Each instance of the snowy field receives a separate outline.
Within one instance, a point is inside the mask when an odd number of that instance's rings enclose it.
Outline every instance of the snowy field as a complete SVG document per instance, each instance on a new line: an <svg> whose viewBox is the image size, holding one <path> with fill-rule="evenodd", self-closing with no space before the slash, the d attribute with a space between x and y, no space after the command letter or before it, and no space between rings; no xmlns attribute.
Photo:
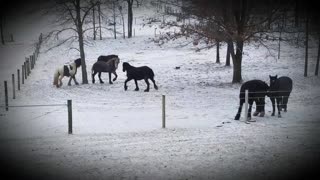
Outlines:
<svg viewBox="0 0 320 180"><path fill-rule="evenodd" d="M257 121L249 124L243 123L243 113L240 121L234 121L238 106L240 84L231 84L233 67L224 67L226 45L221 48L221 64L215 64L215 53L214 49L195 52L196 47L191 44L182 48L177 47L182 40L168 43L160 46L151 41L154 36L154 27L142 26L144 17L153 11L147 8L134 9L138 18L136 25L136 36L130 39L123 39L119 36L117 40L110 37L95 41L90 40L92 45L85 47L89 84L67 86L68 79L64 78L62 87L58 89L52 85L54 69L79 57L77 52L64 45L47 52L51 44L44 43L34 70L16 95L16 99L9 98L10 105L46 105L65 104L69 98L73 103L73 135L68 135L67 106L10 108L8 112L0 108L0 121L1 161L5 162L2 169L12 176L18 175L26 178L41 179L218 179L280 179L308 177L317 172L313 170L320 161L320 120L318 115L320 106L320 78L313 76L317 50L313 44L309 58L309 77L303 77L304 59L304 48L282 44L281 59L269 56L268 50L250 45L245 45L242 69L243 80L260 79L269 83L269 75L288 76L293 79L293 89L289 102L287 113L282 112L282 119L271 115L271 101L266 99L266 117L252 117ZM31 55L40 32L49 32L51 15L42 16L39 12L21 12L29 16L12 16L13 21L7 25L16 35L16 41L0 47L1 66L0 105L4 104L3 80L11 81L11 74L20 68L26 56ZM127 76L122 70L122 62L128 62L134 66L147 65L153 69L159 90L155 90L151 84L149 93L143 92L146 87L144 81L139 81L140 92L134 91L134 82L130 80L128 91L124 91L124 82ZM100 84L96 77L96 84L91 83L91 68L98 55L118 54L121 61L117 72L119 76L113 85L108 84L108 74L101 74L105 84ZM166 95L167 128L161 129L161 96ZM75 78L81 83L81 69ZM8 96L12 97L10 84Z"/></svg>

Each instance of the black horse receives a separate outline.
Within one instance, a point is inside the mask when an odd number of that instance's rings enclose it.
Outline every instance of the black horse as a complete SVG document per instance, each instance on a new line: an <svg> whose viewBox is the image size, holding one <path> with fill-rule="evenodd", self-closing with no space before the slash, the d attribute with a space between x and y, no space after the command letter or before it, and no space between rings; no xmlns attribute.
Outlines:
<svg viewBox="0 0 320 180"><path fill-rule="evenodd" d="M154 86L155 89L158 90L158 88L155 82L154 77L154 73L152 69L146 66L138 67L131 66L129 63L125 62L123 64L123 72L127 71L127 78L125 81L124 85L124 89L127 90L127 82L133 79L134 79L136 87L135 91L138 91L139 89L137 82L139 80L140 80L144 79L147 85L147 89L145 89L145 93L149 91L149 83L148 79L149 79L153 82Z"/></svg>
<svg viewBox="0 0 320 180"><path fill-rule="evenodd" d="M113 55L108 55L106 56L102 55L98 57L97 61L102 61L107 62L111 59L115 58L119 59L118 55L111 54Z"/></svg>
<svg viewBox="0 0 320 180"><path fill-rule="evenodd" d="M118 76L117 77L116 70L117 68L119 63L119 59L117 58L112 58L107 62L101 61L97 61L94 65L93 63L92 70L92 83L95 83L95 78L94 78L97 73L99 73L98 75L100 82L100 83L104 83L101 78L101 73L104 72L108 72L109 74L109 84L113 84L111 80L111 74L112 72L115 76L116 77L112 80L114 81L116 80Z"/></svg>
<svg viewBox="0 0 320 180"><path fill-rule="evenodd" d="M268 95L269 96L271 101L272 101L272 108L273 106L272 116L276 115L275 114L275 100L277 101L278 115L278 117L281 117L281 111L283 108L285 113L287 110L287 105L290 94L292 90L293 84L292 86L293 82L292 79L286 76L283 76L278 78L277 75L275 76L269 76L270 78L270 87Z"/></svg>
<svg viewBox="0 0 320 180"><path fill-rule="evenodd" d="M257 116L260 112L260 117L263 117L265 113L265 107L264 109L265 103L265 97L267 94L269 87L266 83L260 80L251 80L246 82L241 86L240 91L239 97L240 99L239 108L237 113L235 117L235 120L239 120L242 109L242 107L245 101L245 90L248 90L248 101L249 105L248 116L248 120L252 119L251 118L251 113L253 102L257 103L256 104L256 112L252 115Z"/></svg>

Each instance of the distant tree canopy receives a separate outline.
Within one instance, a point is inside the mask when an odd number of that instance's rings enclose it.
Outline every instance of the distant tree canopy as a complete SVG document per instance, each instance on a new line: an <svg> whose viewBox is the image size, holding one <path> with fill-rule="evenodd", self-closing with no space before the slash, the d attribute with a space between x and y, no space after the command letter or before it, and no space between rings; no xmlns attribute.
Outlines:
<svg viewBox="0 0 320 180"><path fill-rule="evenodd" d="M218 42L225 42L230 45L233 64L233 76L232 83L242 82L241 68L244 43L252 41L259 42L263 45L266 46L265 42L271 39L279 39L279 36L274 37L275 32L282 32L284 31L292 33L302 30L299 27L299 21L304 20L307 15L316 21L318 21L315 15L315 11L310 10L311 5L299 0L286 0L282 1L270 0L265 1L245 0L188 0L180 1L175 0L170 2L180 8L182 12L173 14L177 16L181 19L189 19L189 23L183 23L169 22L166 24L180 27L181 31L175 34L175 37L180 36L192 37L196 41L205 41L210 48ZM296 36L293 35L291 40ZM286 23L291 25L285 25Z"/></svg>

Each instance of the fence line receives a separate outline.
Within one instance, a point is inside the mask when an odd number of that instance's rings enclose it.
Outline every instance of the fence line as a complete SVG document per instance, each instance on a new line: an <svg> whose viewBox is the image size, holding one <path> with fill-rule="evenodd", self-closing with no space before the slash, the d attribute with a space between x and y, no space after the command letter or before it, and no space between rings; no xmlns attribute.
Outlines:
<svg viewBox="0 0 320 180"><path fill-rule="evenodd" d="M287 93L292 91L260 91L258 92L248 92L248 94L257 94L262 93L266 94L271 93L278 93L282 92L285 93L286 92ZM240 92L240 94L245 94L245 92Z"/></svg>
<svg viewBox="0 0 320 180"><path fill-rule="evenodd" d="M17 105L9 106L8 104L4 105L6 106L0 105L0 107L5 107L8 112L10 106L11 108L28 107L47 107L62 106L66 106L68 110L68 134L72 134L72 121L73 123L72 118L72 100L67 100L67 104L45 104L39 105L41 104L29 105ZM6 85L6 80L5 82L5 87ZM41 117L44 116L43 114Z"/></svg>

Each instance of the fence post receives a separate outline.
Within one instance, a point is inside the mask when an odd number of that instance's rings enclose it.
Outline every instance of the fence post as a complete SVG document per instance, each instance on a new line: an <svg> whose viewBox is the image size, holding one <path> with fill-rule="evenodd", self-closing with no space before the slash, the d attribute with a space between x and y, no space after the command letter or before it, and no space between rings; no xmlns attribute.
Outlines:
<svg viewBox="0 0 320 180"><path fill-rule="evenodd" d="M24 70L25 72L24 68L25 70L24 65L22 65L22 69L21 76L22 84L24 84L24 72L25 74Z"/></svg>
<svg viewBox="0 0 320 180"><path fill-rule="evenodd" d="M68 134L72 134L72 100L67 100L68 112Z"/></svg>
<svg viewBox="0 0 320 180"><path fill-rule="evenodd" d="M165 95L162 95L162 128L165 128L166 126L166 120L165 105Z"/></svg>
<svg viewBox="0 0 320 180"><path fill-rule="evenodd" d="M27 78L27 65L26 67L27 64L25 60L24 65L24 76L26 80Z"/></svg>
<svg viewBox="0 0 320 180"><path fill-rule="evenodd" d="M29 57L30 68L32 71L33 67L33 58L31 54Z"/></svg>
<svg viewBox="0 0 320 180"><path fill-rule="evenodd" d="M247 122L248 118L248 90L245 90L245 115L244 113L245 122Z"/></svg>
<svg viewBox="0 0 320 180"><path fill-rule="evenodd" d="M13 99L15 99L15 78L13 73L12 76L12 89L13 95Z"/></svg>
<svg viewBox="0 0 320 180"><path fill-rule="evenodd" d="M9 107L8 102L8 92L7 85L7 81L4 81L5 95L5 103L6 111L8 111L8 105Z"/></svg>
<svg viewBox="0 0 320 180"><path fill-rule="evenodd" d="M20 90L20 69L17 69L17 75L18 87L19 92Z"/></svg>

